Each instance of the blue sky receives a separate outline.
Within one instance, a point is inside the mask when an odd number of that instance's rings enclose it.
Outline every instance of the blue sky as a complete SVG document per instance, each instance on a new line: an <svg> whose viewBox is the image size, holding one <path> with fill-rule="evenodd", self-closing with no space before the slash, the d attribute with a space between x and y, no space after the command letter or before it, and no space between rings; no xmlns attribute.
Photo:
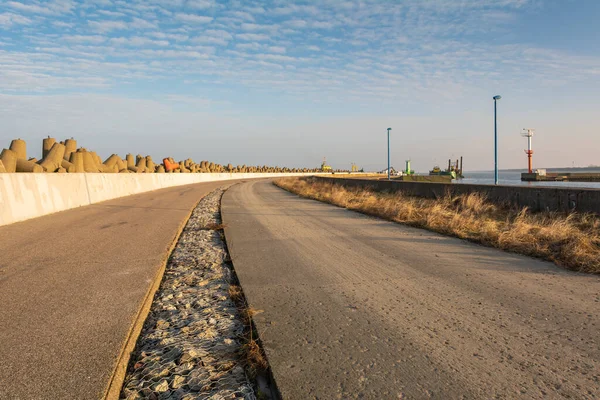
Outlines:
<svg viewBox="0 0 600 400"><path fill-rule="evenodd" d="M151 0L143 1L103 0L0 1L0 141L5 147L14 136L27 139L34 156L44 135L78 138L80 144L105 156L113 152L214 160L222 163L315 166L325 155L334 167L349 167L352 161L371 170L385 166L385 128L392 126L392 164L402 165L408 157L421 172L463 154L466 167L473 170L493 169L493 95L499 94L500 168L525 167L525 140L518 135L522 128L536 128L534 163L540 167L600 164L597 93L600 87L600 2L591 0L431 0L381 1L377 0L296 2L282 1Z"/></svg>

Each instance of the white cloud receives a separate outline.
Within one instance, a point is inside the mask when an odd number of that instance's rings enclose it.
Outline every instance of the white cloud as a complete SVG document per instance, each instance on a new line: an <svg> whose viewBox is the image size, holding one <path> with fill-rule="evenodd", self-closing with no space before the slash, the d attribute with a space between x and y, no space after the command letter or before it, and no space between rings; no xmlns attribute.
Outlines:
<svg viewBox="0 0 600 400"><path fill-rule="evenodd" d="M27 13L42 14L51 15L56 12L48 8L33 4L24 4L19 2L13 1L9 1L5 3L9 7L19 11Z"/></svg>
<svg viewBox="0 0 600 400"><path fill-rule="evenodd" d="M94 35L66 35L62 37L67 41L69 42L84 43L92 43L97 44L102 43L106 41L106 39L104 36Z"/></svg>
<svg viewBox="0 0 600 400"><path fill-rule="evenodd" d="M9 28L15 25L28 25L32 23L32 20L28 18L21 15L8 12L0 13L0 27L5 28Z"/></svg>
<svg viewBox="0 0 600 400"><path fill-rule="evenodd" d="M190 40L194 43L215 44L225 46L234 38L228 31L222 30L207 30L198 35Z"/></svg>
<svg viewBox="0 0 600 400"><path fill-rule="evenodd" d="M128 14L126 14L122 12L118 12L107 10L96 10L97 13L105 16L114 17L124 17Z"/></svg>
<svg viewBox="0 0 600 400"><path fill-rule="evenodd" d="M242 21L255 21L254 17L251 13L244 11L231 11L226 14L229 16Z"/></svg>
<svg viewBox="0 0 600 400"><path fill-rule="evenodd" d="M154 57L158 57L175 58L173 59L181 58L185 59L190 58L194 59L199 58L208 58L214 49L205 47L197 49L204 51L195 51L191 50L187 51L177 50L140 50L139 53L147 56Z"/></svg>
<svg viewBox="0 0 600 400"><path fill-rule="evenodd" d="M249 41L263 41L268 40L270 39L269 35L263 34L259 34L245 33L243 34L237 34L235 37L240 40Z"/></svg>
<svg viewBox="0 0 600 400"><path fill-rule="evenodd" d="M188 40L189 36L185 34L173 33L157 31L156 32L152 32L148 33L148 35L161 39L167 39L179 42L183 42Z"/></svg>
<svg viewBox="0 0 600 400"><path fill-rule="evenodd" d="M123 30L127 29L127 24L123 21L111 21L105 20L103 21L88 21L88 24L92 30L97 32L104 33L110 32L116 30Z"/></svg>
<svg viewBox="0 0 600 400"><path fill-rule="evenodd" d="M285 22L285 24L293 28L303 28L307 26L309 24L304 20L296 19L294 20L290 20Z"/></svg>
<svg viewBox="0 0 600 400"><path fill-rule="evenodd" d="M130 23L129 22L129 26L130 28L139 29L154 29L158 27L158 26L155 22L151 22L140 18L134 17Z"/></svg>
<svg viewBox="0 0 600 400"><path fill-rule="evenodd" d="M293 63L300 60L299 58L298 58L287 56L276 54L259 54L258 53L257 58L276 62L288 62Z"/></svg>
<svg viewBox="0 0 600 400"><path fill-rule="evenodd" d="M185 6L190 8L197 9L206 9L211 8L216 6L216 2L213 0L188 0L185 2Z"/></svg>
<svg viewBox="0 0 600 400"><path fill-rule="evenodd" d="M251 23L242 23L241 25L241 29L245 31L269 31L276 30L278 26L274 25L270 25Z"/></svg>
<svg viewBox="0 0 600 400"><path fill-rule="evenodd" d="M251 42L249 43L236 43L235 47L242 50L253 50L253 51L261 49L264 46L257 42ZM239 54L245 56L247 56L244 54Z"/></svg>
<svg viewBox="0 0 600 400"><path fill-rule="evenodd" d="M75 26L73 23L69 23L62 21L52 21L52 25L59 28L71 28Z"/></svg>
<svg viewBox="0 0 600 400"><path fill-rule="evenodd" d="M338 25L337 24L331 21L313 21L310 25L311 27L319 29L329 29L333 28Z"/></svg>
<svg viewBox="0 0 600 400"><path fill-rule="evenodd" d="M133 47L158 46L168 46L169 42L165 40L154 40L143 37L136 36L134 37L123 37L111 38L109 42L119 45L123 45Z"/></svg>
<svg viewBox="0 0 600 400"><path fill-rule="evenodd" d="M75 3L71 0L51 0L42 2L36 1L31 1L27 4L16 1L9 1L4 4L9 7L19 12L33 14L39 14L49 16L57 16L66 13L70 13L75 6Z"/></svg>
<svg viewBox="0 0 600 400"><path fill-rule="evenodd" d="M205 24L210 23L213 19L213 17L196 15L196 14L177 13L176 15L175 13L175 18L181 21L189 23L200 24Z"/></svg>
<svg viewBox="0 0 600 400"><path fill-rule="evenodd" d="M268 50L274 53L278 53L282 54L286 53L286 48L282 46L270 46L269 45Z"/></svg>

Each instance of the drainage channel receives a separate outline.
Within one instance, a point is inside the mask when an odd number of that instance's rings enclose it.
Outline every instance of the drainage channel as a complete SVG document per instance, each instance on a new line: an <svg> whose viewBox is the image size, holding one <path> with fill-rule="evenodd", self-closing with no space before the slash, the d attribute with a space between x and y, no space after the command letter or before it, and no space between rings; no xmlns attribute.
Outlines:
<svg viewBox="0 0 600 400"><path fill-rule="evenodd" d="M190 217L168 261L162 282L155 296L148 316L131 357L121 392L120 399L175 399L180 400L203 399L275 399L279 397L268 371L268 364L258 343L251 319L253 310L247 306L229 257L221 223L220 200L226 188L220 188L212 192L201 200Z"/></svg>

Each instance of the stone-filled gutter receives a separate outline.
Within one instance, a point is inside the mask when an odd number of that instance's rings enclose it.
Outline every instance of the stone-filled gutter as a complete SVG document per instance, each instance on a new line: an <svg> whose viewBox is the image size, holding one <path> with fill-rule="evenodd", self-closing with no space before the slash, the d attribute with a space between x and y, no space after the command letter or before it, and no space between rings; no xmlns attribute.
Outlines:
<svg viewBox="0 0 600 400"><path fill-rule="evenodd" d="M243 349L247 340L246 336L250 328L244 325L243 312L230 296L230 286L236 283L224 240L220 215L220 202L224 189L217 189L201 200L188 221L168 262L162 282L154 298L149 315L145 323L131 358L121 393L121 399L255 399L260 391L260 398L270 398L256 388L256 380L248 376L249 371Z"/></svg>

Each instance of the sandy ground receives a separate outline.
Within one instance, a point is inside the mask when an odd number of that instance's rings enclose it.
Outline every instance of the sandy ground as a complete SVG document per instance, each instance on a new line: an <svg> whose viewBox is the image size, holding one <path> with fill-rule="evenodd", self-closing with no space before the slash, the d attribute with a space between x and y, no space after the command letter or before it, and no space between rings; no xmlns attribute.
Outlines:
<svg viewBox="0 0 600 400"><path fill-rule="evenodd" d="M292 195L264 181L240 184L230 189L223 198L222 210L227 241L236 271L250 305L264 311L255 318L277 385L285 399L383 398L600 398L600 277L563 270L549 263L488 248L425 231L372 218L350 211Z"/></svg>

